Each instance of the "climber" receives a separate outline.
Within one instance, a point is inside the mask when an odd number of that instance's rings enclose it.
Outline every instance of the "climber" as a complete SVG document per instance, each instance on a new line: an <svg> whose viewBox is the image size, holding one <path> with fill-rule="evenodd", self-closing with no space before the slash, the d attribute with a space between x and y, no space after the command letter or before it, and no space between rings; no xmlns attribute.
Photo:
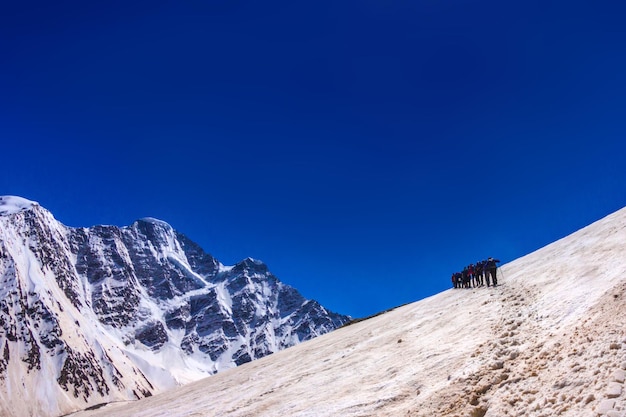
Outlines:
<svg viewBox="0 0 626 417"><path fill-rule="evenodd" d="M489 286L489 276L491 276L491 279L494 287L497 286L497 275L496 277L497 271L497 263L500 263L500 260L489 257L485 266L485 274L487 277L487 286Z"/></svg>

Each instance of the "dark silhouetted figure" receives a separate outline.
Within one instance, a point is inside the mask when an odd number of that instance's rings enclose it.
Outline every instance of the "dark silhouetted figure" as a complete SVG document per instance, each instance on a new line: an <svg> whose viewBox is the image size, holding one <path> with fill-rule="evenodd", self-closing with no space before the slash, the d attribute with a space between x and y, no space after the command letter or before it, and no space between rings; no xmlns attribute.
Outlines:
<svg viewBox="0 0 626 417"><path fill-rule="evenodd" d="M477 284L475 276L475 271L474 264L470 264L468 267L468 271L470 282L471 280L472 287L476 288L477 286Z"/></svg>
<svg viewBox="0 0 626 417"><path fill-rule="evenodd" d="M477 283L480 287L484 285L483 276L483 262L481 261L476 263L475 270L475 274Z"/></svg>
<svg viewBox="0 0 626 417"><path fill-rule="evenodd" d="M487 278L487 286L489 286L489 278L490 276L494 287L497 286L497 263L500 263L500 260L495 259L490 257L487 261L486 265L485 266L485 274Z"/></svg>

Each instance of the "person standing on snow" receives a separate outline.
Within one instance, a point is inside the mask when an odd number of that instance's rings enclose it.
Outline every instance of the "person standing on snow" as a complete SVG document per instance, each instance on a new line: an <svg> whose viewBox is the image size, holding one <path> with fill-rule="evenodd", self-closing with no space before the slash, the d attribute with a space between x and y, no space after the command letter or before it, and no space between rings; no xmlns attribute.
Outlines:
<svg viewBox="0 0 626 417"><path fill-rule="evenodd" d="M478 286L482 286L484 285L483 276L483 261L480 261L476 263L475 268L475 273L476 279Z"/></svg>
<svg viewBox="0 0 626 417"><path fill-rule="evenodd" d="M497 286L497 275L496 277L497 271L497 263L500 263L500 260L495 259L491 257L489 257L486 264L485 269L485 274L487 277L487 286L489 286L489 276L491 276L491 279L494 287Z"/></svg>
<svg viewBox="0 0 626 417"><path fill-rule="evenodd" d="M469 278L471 282L473 288L477 288L477 284L475 274L474 264L470 264L468 267L468 272Z"/></svg>
<svg viewBox="0 0 626 417"><path fill-rule="evenodd" d="M463 271L462 269L462 274L463 288L471 288L470 284L470 280L468 271L468 267L464 267Z"/></svg>

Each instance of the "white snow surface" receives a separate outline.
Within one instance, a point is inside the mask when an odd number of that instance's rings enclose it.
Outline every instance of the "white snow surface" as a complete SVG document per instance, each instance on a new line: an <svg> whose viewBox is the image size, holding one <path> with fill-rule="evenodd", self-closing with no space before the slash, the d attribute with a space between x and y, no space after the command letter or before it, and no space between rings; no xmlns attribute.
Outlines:
<svg viewBox="0 0 626 417"><path fill-rule="evenodd" d="M0 215L8 215L12 214L29 209L38 203L21 197L15 196L0 196Z"/></svg>
<svg viewBox="0 0 626 417"><path fill-rule="evenodd" d="M111 404L97 410L79 412L75 416L164 416L440 416L477 417L524 416L597 416L626 417L626 328L624 317L626 310L626 208L615 213L569 236L499 268L499 287L448 290L431 297L354 324L280 352L152 397L133 402Z"/></svg>

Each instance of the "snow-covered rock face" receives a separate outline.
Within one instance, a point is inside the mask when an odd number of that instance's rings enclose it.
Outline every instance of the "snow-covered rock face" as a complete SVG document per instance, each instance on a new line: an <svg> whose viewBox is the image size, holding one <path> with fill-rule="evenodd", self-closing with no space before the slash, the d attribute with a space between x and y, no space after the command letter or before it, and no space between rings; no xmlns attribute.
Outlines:
<svg viewBox="0 0 626 417"><path fill-rule="evenodd" d="M189 382L264 356L335 329L347 321L348 317L330 313L315 301L306 300L294 289L278 281L262 262L247 259L232 267L226 267L166 223L152 218L140 219L128 227L98 226L87 228L68 228L56 221L50 213L37 204L18 197L0 197L0 381L0 416L56 416L101 403L141 398L182 383Z"/></svg>

